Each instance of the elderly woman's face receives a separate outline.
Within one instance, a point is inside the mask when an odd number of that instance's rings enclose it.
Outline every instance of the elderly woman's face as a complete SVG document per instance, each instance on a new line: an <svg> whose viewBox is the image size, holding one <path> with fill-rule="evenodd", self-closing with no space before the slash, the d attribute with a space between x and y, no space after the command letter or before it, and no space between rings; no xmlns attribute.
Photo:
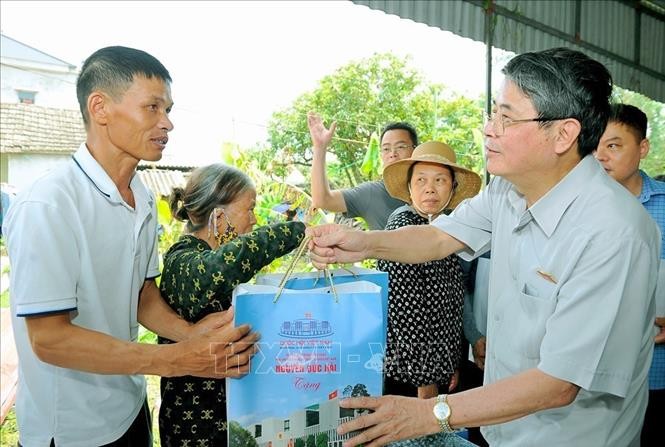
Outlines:
<svg viewBox="0 0 665 447"><path fill-rule="evenodd" d="M439 213L449 200L452 194L453 184L453 177L450 169L445 166L436 163L418 162L413 166L413 173L410 182L410 196L413 204L421 211L430 214L434 214Z"/></svg>
<svg viewBox="0 0 665 447"><path fill-rule="evenodd" d="M256 204L256 191L253 189L249 189L242 192L233 202L223 207L226 215L238 234L245 234L251 232L257 221L254 213L254 209Z"/></svg>

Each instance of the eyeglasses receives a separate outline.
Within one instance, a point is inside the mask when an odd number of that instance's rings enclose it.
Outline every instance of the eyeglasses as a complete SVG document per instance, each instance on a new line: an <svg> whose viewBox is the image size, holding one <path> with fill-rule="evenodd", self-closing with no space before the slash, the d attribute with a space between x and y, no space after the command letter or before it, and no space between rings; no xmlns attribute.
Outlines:
<svg viewBox="0 0 665 447"><path fill-rule="evenodd" d="M494 110L490 115L485 114L486 123L491 123L496 136L504 136L505 128L516 124L528 122L547 122L567 119L569 117L543 117L527 119L511 119L498 114Z"/></svg>
<svg viewBox="0 0 665 447"><path fill-rule="evenodd" d="M382 153L387 154L391 152L394 152L403 153L412 149L416 147L414 145L398 144L397 145L390 147L392 146L385 146L381 147L381 149Z"/></svg>

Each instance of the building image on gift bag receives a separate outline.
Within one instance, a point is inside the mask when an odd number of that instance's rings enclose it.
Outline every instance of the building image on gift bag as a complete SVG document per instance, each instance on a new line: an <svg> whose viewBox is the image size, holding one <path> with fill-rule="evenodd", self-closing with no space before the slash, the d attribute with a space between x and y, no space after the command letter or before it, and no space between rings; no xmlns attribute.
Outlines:
<svg viewBox="0 0 665 447"><path fill-rule="evenodd" d="M287 419L274 418L268 418L258 423L249 425L244 428L254 436L260 447L296 447L296 440L302 439L302 446L306 446L307 438L313 435L316 445L320 445L320 437L325 436L327 447L341 447L344 440L349 439L351 434L341 436L335 431L339 425L354 418L354 410L340 407L337 389L329 394L329 399L291 413Z"/></svg>

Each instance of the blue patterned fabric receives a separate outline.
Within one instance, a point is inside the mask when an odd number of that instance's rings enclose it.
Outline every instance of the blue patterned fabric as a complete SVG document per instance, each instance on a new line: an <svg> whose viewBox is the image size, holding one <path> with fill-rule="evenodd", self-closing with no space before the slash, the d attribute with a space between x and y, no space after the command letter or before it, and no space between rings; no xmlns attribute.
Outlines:
<svg viewBox="0 0 665 447"><path fill-rule="evenodd" d="M665 259L665 182L656 181L640 170L643 181L642 192L638 198L657 223L661 232L661 259ZM665 344L655 345L652 363L649 373L649 385L650 389L665 389ZM659 293L664 290L663 286L659 284Z"/></svg>
<svg viewBox="0 0 665 447"><path fill-rule="evenodd" d="M473 447L477 447L477 445L454 433L437 433L435 434L413 439L396 442L389 444L389 447Z"/></svg>

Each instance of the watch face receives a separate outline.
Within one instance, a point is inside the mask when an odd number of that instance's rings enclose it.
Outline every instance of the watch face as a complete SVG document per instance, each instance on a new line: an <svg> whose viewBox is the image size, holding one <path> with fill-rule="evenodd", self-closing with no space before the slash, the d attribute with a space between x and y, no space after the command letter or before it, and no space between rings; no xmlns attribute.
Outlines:
<svg viewBox="0 0 665 447"><path fill-rule="evenodd" d="M439 420L447 420L450 416L451 412L450 408L447 403L442 402L439 402L434 406L433 410L435 417Z"/></svg>

